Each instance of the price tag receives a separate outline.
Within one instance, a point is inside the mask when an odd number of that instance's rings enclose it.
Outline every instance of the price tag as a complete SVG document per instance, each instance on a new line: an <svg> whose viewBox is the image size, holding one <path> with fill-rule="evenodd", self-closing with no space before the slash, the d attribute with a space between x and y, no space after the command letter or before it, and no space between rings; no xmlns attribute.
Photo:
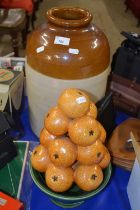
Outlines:
<svg viewBox="0 0 140 210"><path fill-rule="evenodd" d="M65 37L55 36L54 44L67 45L69 45L70 41L70 38Z"/></svg>
<svg viewBox="0 0 140 210"><path fill-rule="evenodd" d="M79 50L78 49L70 48L69 49L69 53L74 54L79 54Z"/></svg>
<svg viewBox="0 0 140 210"><path fill-rule="evenodd" d="M36 49L37 54L38 53L43 52L45 48L46 47L42 46Z"/></svg>
<svg viewBox="0 0 140 210"><path fill-rule="evenodd" d="M131 140L133 139L128 139L127 141L128 143L133 141Z"/></svg>
<svg viewBox="0 0 140 210"><path fill-rule="evenodd" d="M86 101L86 99L83 95L82 97L78 97L76 100L76 102L79 104L87 102Z"/></svg>

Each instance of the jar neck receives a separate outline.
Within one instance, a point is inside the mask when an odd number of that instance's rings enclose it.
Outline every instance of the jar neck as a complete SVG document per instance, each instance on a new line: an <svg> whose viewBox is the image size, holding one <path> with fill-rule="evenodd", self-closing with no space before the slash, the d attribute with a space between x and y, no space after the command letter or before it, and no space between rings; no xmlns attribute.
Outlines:
<svg viewBox="0 0 140 210"><path fill-rule="evenodd" d="M86 10L76 7L75 8L71 7L56 7L47 11L47 19L52 23L59 26L69 28L83 27L87 25L91 22L92 18L92 16L90 12Z"/></svg>

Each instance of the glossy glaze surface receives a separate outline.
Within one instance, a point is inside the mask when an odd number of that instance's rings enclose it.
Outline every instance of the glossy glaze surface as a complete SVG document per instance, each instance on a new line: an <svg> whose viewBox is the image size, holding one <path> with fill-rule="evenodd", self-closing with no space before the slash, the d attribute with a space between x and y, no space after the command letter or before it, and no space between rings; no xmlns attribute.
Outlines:
<svg viewBox="0 0 140 210"><path fill-rule="evenodd" d="M77 118L82 116L88 112L90 105L90 101L89 96L82 91L78 89L74 88L66 88L59 97L58 100L58 107L70 118Z"/></svg>
<svg viewBox="0 0 140 210"><path fill-rule="evenodd" d="M75 161L77 157L77 147L71 142L69 142L71 141L67 138L63 139L57 139L51 142L48 150L49 154L49 156L52 162L57 166L68 167L72 165Z"/></svg>
<svg viewBox="0 0 140 210"><path fill-rule="evenodd" d="M64 134L68 131L68 128L69 120L65 114L56 106L56 107L51 108L47 114L46 115L44 123L46 129L52 134L56 136L60 136Z"/></svg>
<svg viewBox="0 0 140 210"><path fill-rule="evenodd" d="M103 173L99 165L94 165L90 166L84 165L79 165L76 169L74 173L74 179L76 183L79 187L81 189L86 191L90 191L98 188L101 183L102 183L103 179Z"/></svg>
<svg viewBox="0 0 140 210"><path fill-rule="evenodd" d="M40 172L45 172L50 162L50 161L47 150L44 146L40 145L39 145L35 147L31 155L31 163L33 168Z"/></svg>
<svg viewBox="0 0 140 210"><path fill-rule="evenodd" d="M111 157L107 149L105 153L104 152L104 157L99 164L102 169L106 168L109 164L111 160Z"/></svg>
<svg viewBox="0 0 140 210"><path fill-rule="evenodd" d="M81 164L90 165L94 164L98 164L105 158L106 148L102 143L102 142L98 140L99 141L97 141L93 144L89 146L85 147L78 146L78 158L77 156L78 162L79 160Z"/></svg>
<svg viewBox="0 0 140 210"><path fill-rule="evenodd" d="M51 141L52 141L57 138L57 137L48 132L46 128L43 128L40 133L40 145L41 143L44 147L48 148L49 145Z"/></svg>
<svg viewBox="0 0 140 210"><path fill-rule="evenodd" d="M71 141L80 146L88 146L92 144L96 141L100 134L100 132L99 128L97 124L97 122L93 117L87 116L86 115L80 118L74 119L71 123L70 121L68 131Z"/></svg>
<svg viewBox="0 0 140 210"><path fill-rule="evenodd" d="M74 180L73 179L73 171L72 169L68 167L69 168L59 168L57 167L52 164L51 163L48 167L48 168L45 174L45 178L47 186L51 189L56 192L63 192L69 189L71 186Z"/></svg>
<svg viewBox="0 0 140 210"><path fill-rule="evenodd" d="M97 122L100 132L99 140L103 143L105 143L106 138L107 134L105 129L102 124L98 121Z"/></svg>
<svg viewBox="0 0 140 210"><path fill-rule="evenodd" d="M97 114L98 111L97 108L94 102L91 101L90 103L89 112L88 110L87 115L92 117L96 119L97 117L98 112Z"/></svg>
<svg viewBox="0 0 140 210"><path fill-rule="evenodd" d="M31 67L37 71L42 73L48 76L56 78L70 80L81 79L91 77L97 75L101 73L108 67L109 63L110 54L109 45L106 37L102 31L97 27L91 23L92 15L86 10L81 9L71 7L73 8L54 8L50 9L47 13L46 23L45 23L32 32L28 39L26 52L27 56L27 62ZM68 45L58 44L54 44L56 36L70 39Z"/></svg>

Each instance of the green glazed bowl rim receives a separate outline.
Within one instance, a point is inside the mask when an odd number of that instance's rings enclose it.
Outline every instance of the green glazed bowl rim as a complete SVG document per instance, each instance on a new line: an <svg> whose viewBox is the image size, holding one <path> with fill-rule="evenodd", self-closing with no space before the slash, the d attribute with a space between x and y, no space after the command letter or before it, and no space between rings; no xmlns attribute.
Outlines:
<svg viewBox="0 0 140 210"><path fill-rule="evenodd" d="M111 176L112 169L111 162L109 165L106 169L103 170L107 170L108 173L107 174L105 178L101 184L96 190L93 190L89 192L84 191L89 194L77 196L76 197L71 195L72 196L63 195L59 193L57 193L53 191L50 189L48 189L41 185L39 181L36 178L34 174L34 170L35 171L38 173L41 173L39 172L38 172L32 167L30 161L29 163L29 168L31 176L34 182L39 188L42 191L49 196L57 199L70 201L75 201L84 200L89 198L95 195L105 188L105 187L109 181Z"/></svg>

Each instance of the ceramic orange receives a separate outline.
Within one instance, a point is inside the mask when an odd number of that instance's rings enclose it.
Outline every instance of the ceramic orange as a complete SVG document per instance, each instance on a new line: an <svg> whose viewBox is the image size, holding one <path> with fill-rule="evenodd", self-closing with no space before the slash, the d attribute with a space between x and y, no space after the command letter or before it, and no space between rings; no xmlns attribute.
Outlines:
<svg viewBox="0 0 140 210"><path fill-rule="evenodd" d="M50 161L47 150L44 146L40 145L36 146L38 147L35 147L31 155L31 164L33 168L40 172L45 172L50 162Z"/></svg>
<svg viewBox="0 0 140 210"><path fill-rule="evenodd" d="M102 169L103 167L103 169L107 167L108 167L109 163L110 163L111 159L110 153L108 151L106 147L106 153L105 151L104 157L99 164Z"/></svg>
<svg viewBox="0 0 140 210"><path fill-rule="evenodd" d="M68 190L71 186L74 180L73 176L73 172L72 168L68 167L69 168L62 168L61 166L61 168L54 166L56 165L50 164L48 167L48 168L45 174L45 178L47 186L51 189L56 192L63 192Z"/></svg>
<svg viewBox="0 0 140 210"><path fill-rule="evenodd" d="M48 148L50 142L57 138L57 137L52 134L48 132L46 128L43 128L40 133L40 145L41 143L44 147Z"/></svg>
<svg viewBox="0 0 140 210"><path fill-rule="evenodd" d="M89 112L88 110L87 115L92 117L96 119L97 117L97 115L98 111L96 106L94 102L90 102Z"/></svg>
<svg viewBox="0 0 140 210"><path fill-rule="evenodd" d="M105 129L102 124L98 121L97 122L99 127L100 133L99 139L103 142L101 143L105 143L106 137L107 134Z"/></svg>
<svg viewBox="0 0 140 210"><path fill-rule="evenodd" d="M99 141L97 141L91 145L89 146L84 147L78 146L78 154L77 159L81 164L90 165L95 164L99 164L102 160L103 159L106 152L106 148L102 143L102 142L98 140Z"/></svg>
<svg viewBox="0 0 140 210"><path fill-rule="evenodd" d="M58 99L58 105L61 110L70 118L77 118L82 116L86 114L89 109L90 103L89 97L82 91L78 89L73 88L69 88L64 90Z"/></svg>
<svg viewBox="0 0 140 210"><path fill-rule="evenodd" d="M68 128L69 120L65 114L56 106L56 107L51 108L47 115L46 115L44 123L46 129L52 134L56 136L60 136L64 134L68 131Z"/></svg>
<svg viewBox="0 0 140 210"><path fill-rule="evenodd" d="M101 167L98 165L94 165L88 166L84 165L80 165L75 169L74 174L74 180L80 189L84 190L85 191L89 191L97 189L102 182L103 180L103 173Z"/></svg>
<svg viewBox="0 0 140 210"><path fill-rule="evenodd" d="M92 144L96 141L100 134L100 131L97 122L93 117L87 116L83 116L83 117L76 119L71 122L70 122L69 126L68 131L71 141L78 145L83 146L88 146Z"/></svg>
<svg viewBox="0 0 140 210"><path fill-rule="evenodd" d="M75 161L77 157L77 147L67 138L63 139L56 139L50 143L48 150L49 156L51 161L57 166L67 167L72 165Z"/></svg>

